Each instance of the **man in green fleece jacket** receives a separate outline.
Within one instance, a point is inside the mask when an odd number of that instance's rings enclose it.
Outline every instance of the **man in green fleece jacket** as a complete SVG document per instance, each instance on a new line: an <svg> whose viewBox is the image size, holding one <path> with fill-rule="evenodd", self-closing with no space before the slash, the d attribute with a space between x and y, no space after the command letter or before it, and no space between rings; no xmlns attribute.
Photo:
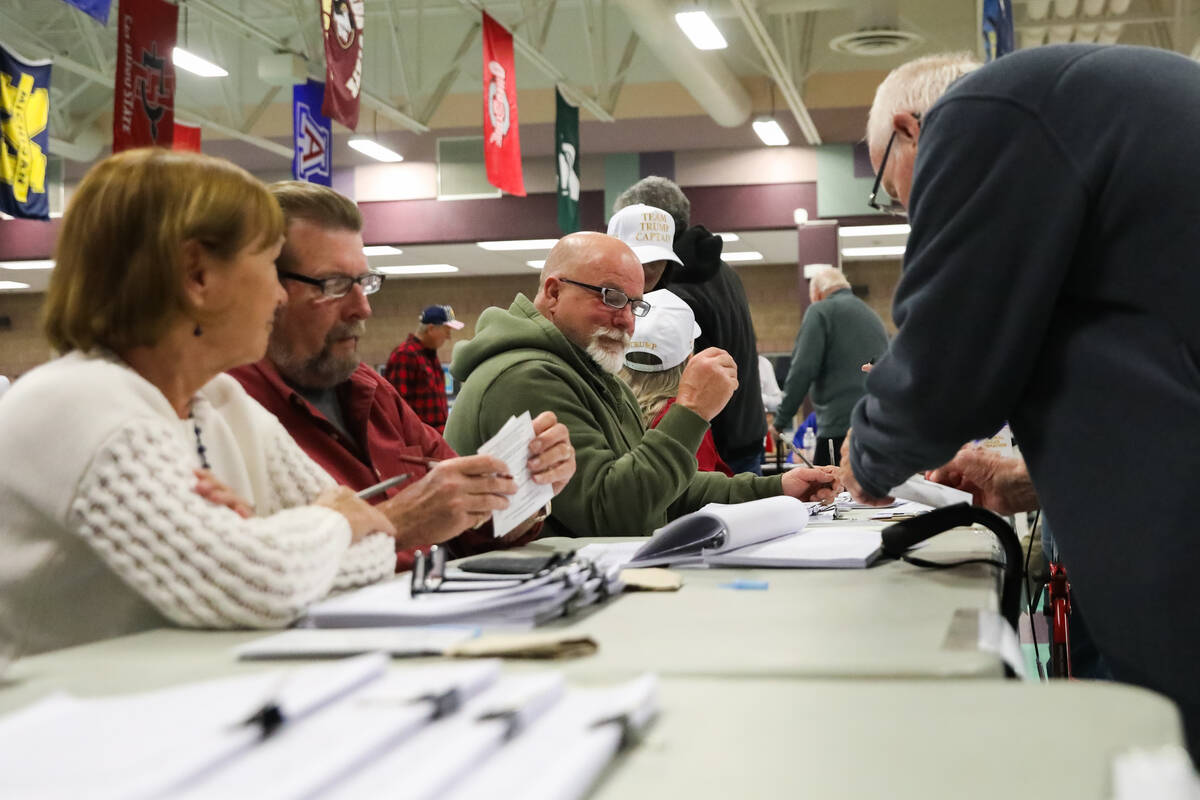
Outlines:
<svg viewBox="0 0 1200 800"><path fill-rule="evenodd" d="M616 375L641 307L644 277L640 261L623 242L603 234L585 231L564 237L548 255L535 300L519 294L509 309L489 308L479 318L474 339L456 345L450 371L462 387L447 424L445 437L458 452L473 452L500 429L510 416L551 410L568 428L576 454L576 475L554 502L545 535L582 536L646 535L675 517L695 510L709 502L735 503L784 493L805 500L830 500L841 487L834 469L794 469L780 478L698 472L695 453L710 421L726 403L737 384L737 366L727 352L712 347L692 357L681 378L677 400L656 428L646 431L633 393Z"/></svg>
<svg viewBox="0 0 1200 800"><path fill-rule="evenodd" d="M795 344L774 427L780 433L791 425L792 419L804 398L810 391L817 418L817 437L814 465L840 464L840 453L854 407L865 393L865 375L863 365L881 356L887 350L887 335L883 322L871 307L854 295L844 273L839 269L827 268L817 271L810 279L809 293L811 304L805 312Z"/></svg>

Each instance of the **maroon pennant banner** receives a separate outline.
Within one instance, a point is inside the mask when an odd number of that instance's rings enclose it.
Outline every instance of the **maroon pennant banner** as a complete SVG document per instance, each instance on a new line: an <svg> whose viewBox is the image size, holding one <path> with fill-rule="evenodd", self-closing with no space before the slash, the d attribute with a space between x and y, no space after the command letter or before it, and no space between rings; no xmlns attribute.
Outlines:
<svg viewBox="0 0 1200 800"><path fill-rule="evenodd" d="M326 61L326 77L322 113L340 122L352 131L356 128L359 115L359 101L362 77L362 58L363 30L365 18L364 0L319 0Z"/></svg>
<svg viewBox="0 0 1200 800"><path fill-rule="evenodd" d="M158 146L171 147L174 135L174 117L175 75L172 54L176 41L178 7L162 0L121 0L117 19L118 33L116 81L114 89L113 152L144 146Z"/></svg>

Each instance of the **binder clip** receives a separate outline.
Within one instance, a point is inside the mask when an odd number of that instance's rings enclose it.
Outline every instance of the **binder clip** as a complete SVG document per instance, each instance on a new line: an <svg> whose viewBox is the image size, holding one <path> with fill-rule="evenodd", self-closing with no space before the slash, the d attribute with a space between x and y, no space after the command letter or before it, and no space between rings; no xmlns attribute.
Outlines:
<svg viewBox="0 0 1200 800"><path fill-rule="evenodd" d="M457 712L461 706L461 698L457 688L453 687L441 693L429 693L415 698L412 702L430 702L433 707L430 720L437 720Z"/></svg>

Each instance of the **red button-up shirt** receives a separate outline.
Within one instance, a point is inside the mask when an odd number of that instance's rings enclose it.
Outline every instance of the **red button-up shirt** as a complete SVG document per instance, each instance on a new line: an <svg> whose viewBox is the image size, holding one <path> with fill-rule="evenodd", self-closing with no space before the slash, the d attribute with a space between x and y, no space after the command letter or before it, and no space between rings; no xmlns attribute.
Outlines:
<svg viewBox="0 0 1200 800"><path fill-rule="evenodd" d="M317 409L283 380L272 363L264 360L229 371L252 397L276 416L301 448L339 483L358 491L394 475L408 473L410 480L371 501L378 502L395 494L428 472L423 465L400 460L397 454L439 459L453 458L457 455L440 434L422 422L388 382L366 364L360 364L351 377L336 388L346 425L357 441L350 441ZM490 521L479 529L465 532L454 539L452 549L456 556L507 546L493 539ZM397 551L397 572L410 569L414 559L412 550ZM536 537L529 535L512 544L521 544Z"/></svg>
<svg viewBox="0 0 1200 800"><path fill-rule="evenodd" d="M448 405L445 386L445 375L436 351L425 347L414 334L410 334L405 341L392 352L382 374L416 413L419 418L440 433L444 431L448 415Z"/></svg>

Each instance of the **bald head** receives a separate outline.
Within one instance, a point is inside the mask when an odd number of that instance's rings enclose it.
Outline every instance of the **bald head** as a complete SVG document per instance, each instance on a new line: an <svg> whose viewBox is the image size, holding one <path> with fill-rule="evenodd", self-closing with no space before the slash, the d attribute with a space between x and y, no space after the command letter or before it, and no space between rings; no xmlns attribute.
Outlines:
<svg viewBox="0 0 1200 800"><path fill-rule="evenodd" d="M579 232L563 237L551 251L543 268L538 293L533 303L538 311L558 328L568 340L587 351L604 368L614 372L619 369L625 346L634 328L632 309L627 303L619 309L605 303L602 289L618 292L633 300L642 298L644 282L642 265L630 248L618 239L597 232ZM615 298L610 292L609 301Z"/></svg>

